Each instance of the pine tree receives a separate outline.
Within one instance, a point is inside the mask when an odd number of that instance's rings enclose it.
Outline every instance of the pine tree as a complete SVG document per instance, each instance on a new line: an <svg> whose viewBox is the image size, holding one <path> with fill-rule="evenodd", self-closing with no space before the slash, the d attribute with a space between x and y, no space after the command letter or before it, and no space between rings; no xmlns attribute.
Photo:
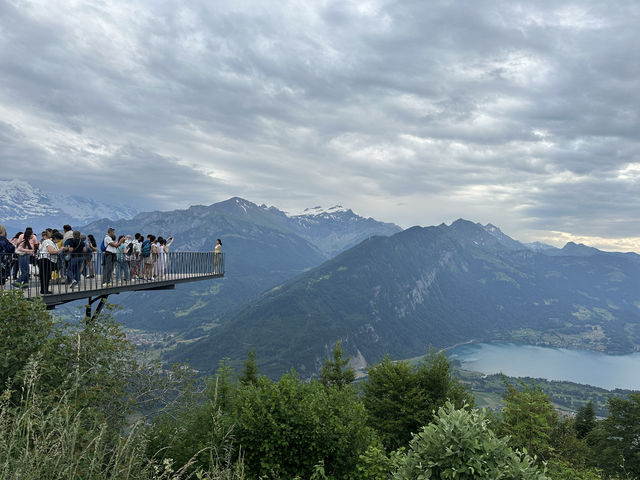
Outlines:
<svg viewBox="0 0 640 480"><path fill-rule="evenodd" d="M338 341L333 348L333 360L327 359L322 369L320 381L324 386L335 386L340 389L347 385L351 384L355 379L355 372L353 368L348 366L349 364L350 356L343 360L343 353L340 340Z"/></svg>
<svg viewBox="0 0 640 480"><path fill-rule="evenodd" d="M584 438L596 425L596 420L595 409L592 401L590 401L584 406L579 408L576 415L575 420L574 427L578 438Z"/></svg>
<svg viewBox="0 0 640 480"><path fill-rule="evenodd" d="M242 374L239 378L239 383L243 385L256 385L257 383L259 373L257 364L256 359L256 354L255 350L250 350L248 353L248 358L244 362L244 370Z"/></svg>

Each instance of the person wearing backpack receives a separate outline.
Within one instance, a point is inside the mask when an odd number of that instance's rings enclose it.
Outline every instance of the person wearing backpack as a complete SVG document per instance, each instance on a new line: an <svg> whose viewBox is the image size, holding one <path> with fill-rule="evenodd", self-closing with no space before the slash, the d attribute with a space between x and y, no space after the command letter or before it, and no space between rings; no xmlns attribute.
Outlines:
<svg viewBox="0 0 640 480"><path fill-rule="evenodd" d="M13 258L13 254L15 251L15 247L7 238L6 228L2 225L0 225L0 289L1 291L6 280L11 277L11 269Z"/></svg>
<svg viewBox="0 0 640 480"><path fill-rule="evenodd" d="M155 261L154 254L153 250L155 249L154 243L156 238L154 235L148 234L146 240L142 242L141 249L141 253L143 264L143 278L147 280L151 280L152 279Z"/></svg>
<svg viewBox="0 0 640 480"><path fill-rule="evenodd" d="M79 230L74 230L70 239L66 240L63 246L63 250L67 254L65 259L68 259L67 264L67 275L68 281L72 290L79 284L82 264L84 260L85 247L85 243L81 238L81 234Z"/></svg>

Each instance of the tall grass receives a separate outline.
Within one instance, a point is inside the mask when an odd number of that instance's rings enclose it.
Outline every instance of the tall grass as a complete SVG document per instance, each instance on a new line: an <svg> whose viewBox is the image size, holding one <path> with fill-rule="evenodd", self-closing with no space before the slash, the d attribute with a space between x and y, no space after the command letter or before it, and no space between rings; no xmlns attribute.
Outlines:
<svg viewBox="0 0 640 480"><path fill-rule="evenodd" d="M232 448L224 449L223 459L208 451L211 456L211 467L206 471L197 468L193 460L177 467L169 458L158 461L145 455L146 439L144 425L140 422L131 426L124 433L110 433L106 423L102 422L88 410L75 408L73 399L76 387L72 386L65 390L57 399L53 400L38 392L38 361L33 359L26 368L22 388L17 392L6 389L0 396L0 479L15 480L45 480L49 479L82 480L131 480L135 479L178 480L193 478L208 480L241 480L245 478L241 459L232 460Z"/></svg>

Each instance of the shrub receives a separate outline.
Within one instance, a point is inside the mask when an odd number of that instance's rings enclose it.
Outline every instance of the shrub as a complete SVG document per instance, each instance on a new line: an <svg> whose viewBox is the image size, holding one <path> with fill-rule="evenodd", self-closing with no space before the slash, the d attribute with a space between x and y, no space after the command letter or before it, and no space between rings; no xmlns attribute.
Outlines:
<svg viewBox="0 0 640 480"><path fill-rule="evenodd" d="M393 478L400 480L428 479L491 480L507 479L514 480L544 480L545 476L533 463L533 459L509 448L507 438L498 438L489 427L487 420L481 412L457 409L448 401L445 406L439 409L434 421L412 437L407 455L401 460L399 468Z"/></svg>

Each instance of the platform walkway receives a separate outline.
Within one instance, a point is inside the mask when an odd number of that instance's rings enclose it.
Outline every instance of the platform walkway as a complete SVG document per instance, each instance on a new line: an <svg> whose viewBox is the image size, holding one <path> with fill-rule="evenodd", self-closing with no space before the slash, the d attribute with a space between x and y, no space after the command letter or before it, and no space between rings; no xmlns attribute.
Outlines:
<svg viewBox="0 0 640 480"><path fill-rule="evenodd" d="M105 256L101 253L93 254L92 258L85 254L79 255L77 259L66 260L61 257L57 259L56 266L59 262L65 272L69 267L80 269L88 275L80 275L80 282L73 284L63 275L51 280L48 293L41 294L40 269L33 264L30 268L30 274L27 284L15 285L12 278L2 285L2 289L22 289L26 298L41 298L49 309L64 303L87 298L90 304L97 299L103 299L110 295L128 291L161 290L173 289L177 284L225 277L224 254L216 254L212 252L170 252L155 259L155 263L150 271L143 272L143 258L126 258L122 256L119 261L115 260L110 278L105 279ZM131 275L131 271L144 275L152 279L143 279ZM90 277L88 266L89 261L93 266L94 275ZM129 280L127 280L126 270L129 270ZM113 256L107 263L114 260Z"/></svg>

